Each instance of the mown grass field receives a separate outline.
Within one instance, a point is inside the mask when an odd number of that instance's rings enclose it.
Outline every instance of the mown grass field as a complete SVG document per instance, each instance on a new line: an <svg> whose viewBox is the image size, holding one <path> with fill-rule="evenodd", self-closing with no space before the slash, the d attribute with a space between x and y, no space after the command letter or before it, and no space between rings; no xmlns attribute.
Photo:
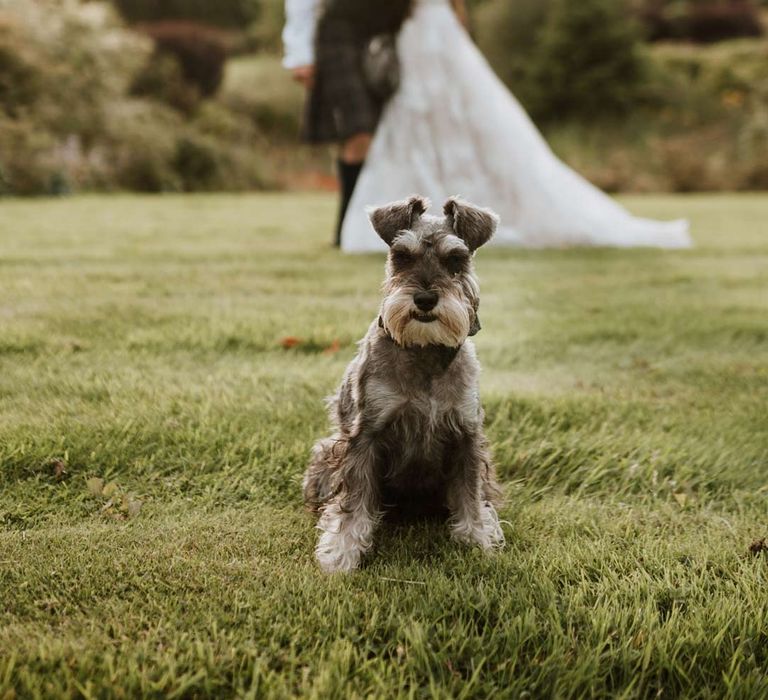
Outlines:
<svg viewBox="0 0 768 700"><path fill-rule="evenodd" d="M324 195L123 196L0 202L0 698L53 697L592 697L765 697L768 693L768 554L752 543L768 534L768 197L759 195L625 199L637 213L666 217L689 214L698 247L691 251L483 250L478 254L484 331L477 337L489 434L505 489L506 550L493 557L454 545L438 523L385 529L366 568L350 576L325 577L313 563L314 521L301 509L300 480L312 441L327 429L322 398L333 390L377 307L382 257L344 257L327 247L335 202Z"/></svg>

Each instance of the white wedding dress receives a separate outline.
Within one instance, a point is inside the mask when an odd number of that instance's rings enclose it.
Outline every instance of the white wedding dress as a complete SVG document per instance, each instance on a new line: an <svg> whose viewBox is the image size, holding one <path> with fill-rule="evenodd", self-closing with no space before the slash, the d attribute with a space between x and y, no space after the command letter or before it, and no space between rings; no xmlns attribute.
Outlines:
<svg viewBox="0 0 768 700"><path fill-rule="evenodd" d="M683 248L691 245L686 220L663 222L634 217L618 204L560 161L553 153L519 103L503 85L468 36L447 0L415 0L414 12L403 26L398 39L402 84L384 112L343 223L342 250L349 252L378 251L386 247L369 224L365 209L420 194L429 197L438 210L449 196L460 195L472 203L494 209L501 217L501 226L491 243L535 248L586 245L602 246Z"/></svg>

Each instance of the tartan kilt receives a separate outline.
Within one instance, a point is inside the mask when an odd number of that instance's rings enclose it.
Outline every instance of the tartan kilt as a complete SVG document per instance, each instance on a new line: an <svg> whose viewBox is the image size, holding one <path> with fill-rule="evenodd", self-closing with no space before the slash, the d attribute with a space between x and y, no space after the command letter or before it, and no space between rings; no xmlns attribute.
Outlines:
<svg viewBox="0 0 768 700"><path fill-rule="evenodd" d="M330 21L319 25L316 46L315 79L313 88L308 97L304 128L304 138L311 143L341 142L356 134L375 132L383 105L372 95L367 86L363 70L363 55L366 39L355 35L354 31L342 22Z"/></svg>
<svg viewBox="0 0 768 700"><path fill-rule="evenodd" d="M385 103L368 89L363 69L363 57L366 45L373 36L387 32L396 32L407 14L411 0L331 0L326 2L326 9L318 24L315 42L315 81L307 101L304 123L303 138L310 143L341 142L357 134L375 132Z"/></svg>

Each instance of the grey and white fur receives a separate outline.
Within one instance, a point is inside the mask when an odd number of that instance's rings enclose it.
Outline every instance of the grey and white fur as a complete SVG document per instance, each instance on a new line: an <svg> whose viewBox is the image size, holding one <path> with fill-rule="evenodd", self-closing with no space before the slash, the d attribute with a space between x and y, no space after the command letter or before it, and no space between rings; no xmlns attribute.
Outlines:
<svg viewBox="0 0 768 700"><path fill-rule="evenodd" d="M349 571L357 568L370 547L383 514L389 507L446 508L453 538L489 550L503 546L504 540L495 506L500 494L483 429L483 413L478 392L479 363L470 337L479 331L479 286L473 270L473 253L491 238L499 222L495 214L452 197L445 204L443 218L426 215L430 202L417 196L368 212L373 227L389 248L380 314L371 325L329 406L335 434L316 442L303 484L305 503L318 514L321 533L316 549L317 561L326 572Z"/></svg>

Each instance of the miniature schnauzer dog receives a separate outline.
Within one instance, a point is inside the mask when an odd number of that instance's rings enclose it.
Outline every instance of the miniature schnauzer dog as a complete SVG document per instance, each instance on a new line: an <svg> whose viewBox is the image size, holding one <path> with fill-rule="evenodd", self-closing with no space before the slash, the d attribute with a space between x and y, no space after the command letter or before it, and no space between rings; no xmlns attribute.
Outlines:
<svg viewBox="0 0 768 700"><path fill-rule="evenodd" d="M328 401L335 434L316 443L303 484L305 503L320 516L318 527L322 532L315 551L319 564L326 572L349 571L358 567L362 556L371 548L374 532L386 509L407 504L447 508L453 538L489 550L504 545L504 538L494 505L500 494L483 429L483 414L478 391L479 364L470 337L479 331L479 289L472 262L474 252L491 238L498 224L497 215L454 198L446 201L443 218L425 215L430 203L420 196L369 211L372 226L389 248L380 314L360 343L358 353L347 369L338 392Z"/></svg>

